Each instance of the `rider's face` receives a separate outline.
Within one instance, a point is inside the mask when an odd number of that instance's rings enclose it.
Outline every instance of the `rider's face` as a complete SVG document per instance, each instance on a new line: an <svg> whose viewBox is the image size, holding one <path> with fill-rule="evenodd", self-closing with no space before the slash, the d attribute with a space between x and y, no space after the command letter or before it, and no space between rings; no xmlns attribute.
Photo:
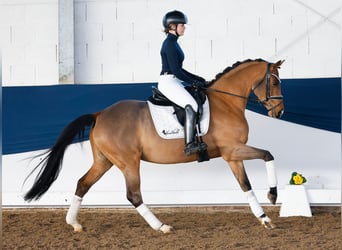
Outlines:
<svg viewBox="0 0 342 250"><path fill-rule="evenodd" d="M177 32L179 36L180 36L184 35L185 29L185 27L186 29L185 24L178 24L177 27Z"/></svg>
<svg viewBox="0 0 342 250"><path fill-rule="evenodd" d="M171 24L170 29L171 27L170 32L172 33L176 35L176 34L180 36L184 35L185 29L185 24L181 24L175 25L177 24Z"/></svg>

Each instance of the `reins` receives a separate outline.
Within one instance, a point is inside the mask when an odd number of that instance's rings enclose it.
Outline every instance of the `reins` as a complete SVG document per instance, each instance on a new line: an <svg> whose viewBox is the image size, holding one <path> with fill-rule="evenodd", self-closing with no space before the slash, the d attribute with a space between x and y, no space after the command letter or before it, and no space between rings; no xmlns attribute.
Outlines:
<svg viewBox="0 0 342 250"><path fill-rule="evenodd" d="M253 98L240 95L232 93L227 91L219 90L214 88L208 87L203 87L203 89L205 89L207 91L215 92L224 94L240 98L255 102L260 102L258 103L262 102L257 98Z"/></svg>

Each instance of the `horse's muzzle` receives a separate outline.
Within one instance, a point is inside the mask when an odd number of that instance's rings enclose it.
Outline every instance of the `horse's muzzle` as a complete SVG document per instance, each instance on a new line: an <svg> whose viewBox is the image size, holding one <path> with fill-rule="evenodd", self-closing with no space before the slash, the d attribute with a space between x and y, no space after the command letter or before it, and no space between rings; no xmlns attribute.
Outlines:
<svg viewBox="0 0 342 250"><path fill-rule="evenodd" d="M281 118L284 113L284 109L281 109L277 110L274 108L270 109L268 111L268 116L275 118Z"/></svg>
<svg viewBox="0 0 342 250"><path fill-rule="evenodd" d="M274 105L274 104L270 102L271 103L264 102L264 105L268 108L267 111L269 116L275 118L279 118L283 115L284 111L284 107L282 99L281 101Z"/></svg>
<svg viewBox="0 0 342 250"><path fill-rule="evenodd" d="M277 113L276 118L281 118L284 113L284 109L281 110L281 111Z"/></svg>

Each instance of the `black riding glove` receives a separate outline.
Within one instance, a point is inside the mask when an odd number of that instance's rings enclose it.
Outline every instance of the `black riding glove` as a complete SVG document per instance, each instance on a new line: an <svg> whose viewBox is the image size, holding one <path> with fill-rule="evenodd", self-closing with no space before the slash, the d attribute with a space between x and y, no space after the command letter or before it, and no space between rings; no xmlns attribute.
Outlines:
<svg viewBox="0 0 342 250"><path fill-rule="evenodd" d="M192 86L197 89L200 89L206 87L207 83L205 80L203 81L196 81L192 83Z"/></svg>

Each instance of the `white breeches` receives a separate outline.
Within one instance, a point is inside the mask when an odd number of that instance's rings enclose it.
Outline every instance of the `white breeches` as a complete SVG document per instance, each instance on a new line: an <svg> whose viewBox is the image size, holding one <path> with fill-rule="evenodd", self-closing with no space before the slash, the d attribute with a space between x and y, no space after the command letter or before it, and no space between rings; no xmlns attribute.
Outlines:
<svg viewBox="0 0 342 250"><path fill-rule="evenodd" d="M181 81L173 75L160 75L159 81L158 84L158 89L170 100L180 106L184 108L185 108L186 105L190 104L194 111L198 112L198 107L197 103L184 87Z"/></svg>

